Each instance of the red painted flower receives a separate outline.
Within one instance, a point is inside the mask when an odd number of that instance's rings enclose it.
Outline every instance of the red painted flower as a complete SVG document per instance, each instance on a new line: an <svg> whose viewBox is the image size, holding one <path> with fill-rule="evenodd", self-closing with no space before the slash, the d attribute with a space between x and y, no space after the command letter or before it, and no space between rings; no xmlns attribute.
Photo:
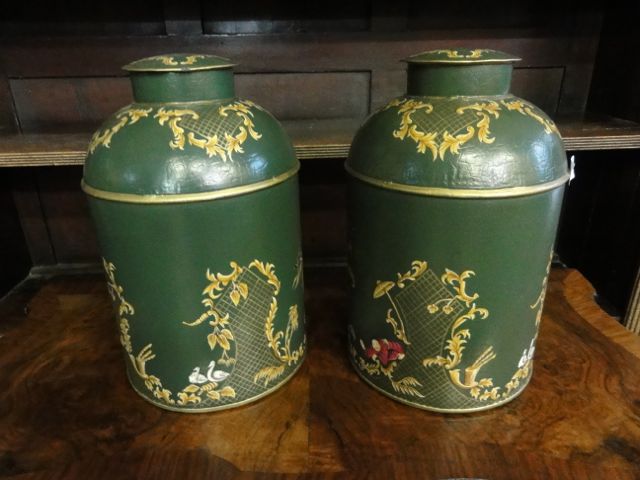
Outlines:
<svg viewBox="0 0 640 480"><path fill-rule="evenodd" d="M386 367L390 361L401 360L404 356L404 348L400 343L383 339L374 339L370 342L372 346L366 349L365 354L367 357L373 360L378 359L382 365Z"/></svg>

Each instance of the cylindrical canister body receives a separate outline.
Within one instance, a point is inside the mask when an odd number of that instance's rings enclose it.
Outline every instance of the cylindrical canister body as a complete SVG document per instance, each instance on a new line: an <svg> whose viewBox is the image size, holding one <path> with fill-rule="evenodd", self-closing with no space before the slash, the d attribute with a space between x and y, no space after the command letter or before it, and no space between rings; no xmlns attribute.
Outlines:
<svg viewBox="0 0 640 480"><path fill-rule="evenodd" d="M94 136L90 146L83 183L98 233L109 292L114 302L120 340L123 348L128 377L136 392L159 407L186 412L211 411L240 405L258 399L279 387L291 377L303 361L306 349L298 204L297 163L293 150L280 125L265 111L251 102L233 97L233 79L228 62L218 57L198 55L174 55L141 60L131 65L136 102L112 116Z"/></svg>
<svg viewBox="0 0 640 480"><path fill-rule="evenodd" d="M362 378L379 391L401 402L431 410L450 412L476 411L498 406L516 397L529 382L555 236L567 173L566 160L557 128L538 108L507 93L513 60L499 51L461 50L428 52L409 59L409 95L396 99L366 122L355 138L346 167L351 175L349 187L349 263L352 285L348 332L351 363Z"/></svg>

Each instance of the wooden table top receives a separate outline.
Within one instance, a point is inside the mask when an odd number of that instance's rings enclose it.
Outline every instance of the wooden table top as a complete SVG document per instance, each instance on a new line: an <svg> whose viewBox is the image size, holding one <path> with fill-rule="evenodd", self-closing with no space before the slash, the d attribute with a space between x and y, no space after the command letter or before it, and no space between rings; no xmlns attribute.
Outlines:
<svg viewBox="0 0 640 480"><path fill-rule="evenodd" d="M215 479L238 478L377 478L436 479L459 477L502 479L553 479L558 478L621 479L640 478L640 341L595 305L592 286L575 270L553 269L530 386L518 399L500 408L475 414L451 415L432 413L401 405L371 389L357 378L348 363L345 336L345 273L338 269L313 269L307 275L307 312L310 323L308 360L293 380L274 394L258 402L233 410L209 414L181 414L164 411L145 402L128 385L106 289L101 276L58 277L41 282L29 292L16 293L0 306L0 477L95 479L146 478Z"/></svg>

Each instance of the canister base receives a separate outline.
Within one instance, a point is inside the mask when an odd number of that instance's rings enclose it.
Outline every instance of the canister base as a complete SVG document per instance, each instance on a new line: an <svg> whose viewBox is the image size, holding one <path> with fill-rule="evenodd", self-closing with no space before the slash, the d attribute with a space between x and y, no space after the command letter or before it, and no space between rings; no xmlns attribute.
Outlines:
<svg viewBox="0 0 640 480"><path fill-rule="evenodd" d="M206 413L220 411L242 406L259 400L273 393L282 387L290 381L304 363L305 358L302 358L301 360L291 373L281 382L272 388L253 397L238 402L218 407L196 408L188 408L175 407L164 404L151 399L137 389L133 382L131 380L128 369L126 373L127 378L134 392L148 402L157 407L174 412L185 413Z"/></svg>
<svg viewBox="0 0 640 480"><path fill-rule="evenodd" d="M382 394L400 403L425 410L442 413L470 413L488 410L501 406L517 398L527 387L533 374L533 370L520 390L504 400L481 407L465 409L445 409L434 407L430 407L409 401L400 397L398 397L382 389L373 383L361 373L355 364L351 360L350 363L360 378L368 385Z"/></svg>

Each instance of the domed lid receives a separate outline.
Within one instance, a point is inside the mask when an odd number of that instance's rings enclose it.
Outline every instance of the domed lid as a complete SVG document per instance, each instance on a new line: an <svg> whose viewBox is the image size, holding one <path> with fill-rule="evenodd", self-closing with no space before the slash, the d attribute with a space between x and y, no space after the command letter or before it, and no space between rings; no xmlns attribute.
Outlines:
<svg viewBox="0 0 640 480"><path fill-rule="evenodd" d="M183 72L220 69L230 68L236 65L228 59L223 57L213 55L201 54L171 54L148 57L134 61L122 67L124 70L132 72Z"/></svg>
<svg viewBox="0 0 640 480"><path fill-rule="evenodd" d="M294 175L299 166L292 145L282 127L267 111L247 100L229 99L178 104L150 104L136 103L122 109L109 119L94 135L90 143L84 168L83 189L92 196L109 200L136 203L169 203L188 202L233 196L272 186Z"/></svg>
<svg viewBox="0 0 640 480"><path fill-rule="evenodd" d="M496 96L453 96L449 97L407 96L393 100L384 108L369 118L354 138L346 165L352 176L379 187L432 196L457 197L502 197L526 195L558 187L568 180L566 158L559 132L555 124L540 110L526 101L510 95Z"/></svg>
<svg viewBox="0 0 640 480"><path fill-rule="evenodd" d="M496 50L486 49L478 49L458 48L456 49L440 49L428 51L413 55L403 60L410 64L481 64L510 63L522 60L510 54Z"/></svg>
<svg viewBox="0 0 640 480"><path fill-rule="evenodd" d="M168 54L134 61L124 68L134 73L131 77L135 102L112 115L91 138L84 167L83 189L91 196L108 200L135 203L173 203L199 201L238 195L269 187L292 177L298 171L298 164L293 147L282 126L267 111L250 101L235 97L232 63L224 57L195 54Z"/></svg>

